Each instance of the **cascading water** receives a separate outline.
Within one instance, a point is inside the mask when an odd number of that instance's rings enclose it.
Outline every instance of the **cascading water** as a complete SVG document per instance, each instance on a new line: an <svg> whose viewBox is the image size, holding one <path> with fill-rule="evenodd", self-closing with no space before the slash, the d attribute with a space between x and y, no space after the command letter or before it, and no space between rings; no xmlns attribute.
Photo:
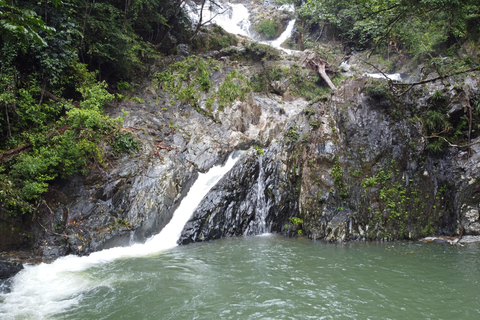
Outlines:
<svg viewBox="0 0 480 320"><path fill-rule="evenodd" d="M247 8L242 4L221 3L222 7L212 6L204 7L202 12L201 5L195 6L186 5L186 11L195 24L200 20L200 14L203 22L210 21L222 27L226 31L233 34L238 34L250 37L251 36L249 31L250 27L250 22L249 18L250 14Z"/></svg>
<svg viewBox="0 0 480 320"><path fill-rule="evenodd" d="M204 174L200 173L198 178L182 201L169 224L157 235L152 237L145 244L136 244L129 247L118 247L93 253L88 256L81 257L72 255L60 258L50 264L45 263L28 266L13 278L12 292L5 294L0 294L0 319L45 319L79 303L82 298L83 293L92 290L97 287L110 285L109 280L99 281L91 276L87 276L83 271L94 267L100 268L107 263L116 260L137 257L144 257L154 255L176 246L178 239L185 224L192 214L194 210L209 191L235 164L238 159L231 155L224 165L214 167Z"/></svg>
<svg viewBox="0 0 480 320"><path fill-rule="evenodd" d="M283 33L276 40L269 42L264 42L280 50L282 50L290 54L296 51L292 50L291 50L283 48L281 46L285 41L291 37L296 20L294 19L288 23L287 27Z"/></svg>
<svg viewBox="0 0 480 320"><path fill-rule="evenodd" d="M220 26L229 33L241 35L254 38L250 32L250 27L251 27L249 10L242 4L234 4L226 2L221 4L222 7L214 6L204 7L202 12L201 5L194 6L190 5L186 5L186 10L192 20L197 24L200 19L200 15L202 15L202 22L210 21ZM281 44L291 37L296 20L294 19L288 23L286 30L275 40L271 41L260 41L261 43L269 45L290 54L296 51L282 48ZM278 8L279 11L285 11L294 12L294 5L283 5Z"/></svg>
<svg viewBox="0 0 480 320"><path fill-rule="evenodd" d="M256 186L256 193L255 218L253 219L245 230L244 235L262 235L269 234L271 226L267 225L266 219L269 209L265 195L266 185L265 169L263 162L263 156L258 156L258 174Z"/></svg>
<svg viewBox="0 0 480 320"><path fill-rule="evenodd" d="M267 209L265 195L265 181L263 165L263 156L260 156L258 160L259 164L259 174L257 182L257 202L256 213L258 222L258 226L257 233L265 233L269 231L266 225L266 221Z"/></svg>

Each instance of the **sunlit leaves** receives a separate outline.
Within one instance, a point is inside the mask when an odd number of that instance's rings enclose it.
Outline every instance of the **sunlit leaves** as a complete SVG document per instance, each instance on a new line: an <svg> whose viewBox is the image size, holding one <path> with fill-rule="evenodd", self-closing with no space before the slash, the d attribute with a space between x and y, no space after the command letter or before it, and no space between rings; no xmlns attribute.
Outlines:
<svg viewBox="0 0 480 320"><path fill-rule="evenodd" d="M54 31L54 29L45 25L44 21L32 10L28 9L21 9L3 0L0 0L0 36L6 41L13 42L18 40L24 43L31 39L42 45L46 45L45 40L37 33L40 31Z"/></svg>

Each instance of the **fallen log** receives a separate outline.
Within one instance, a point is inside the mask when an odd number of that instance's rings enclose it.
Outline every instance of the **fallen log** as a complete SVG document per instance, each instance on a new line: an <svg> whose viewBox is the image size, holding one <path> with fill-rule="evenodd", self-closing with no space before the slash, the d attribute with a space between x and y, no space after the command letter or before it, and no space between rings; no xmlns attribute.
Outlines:
<svg viewBox="0 0 480 320"><path fill-rule="evenodd" d="M316 52L309 50L304 51L305 56L302 60L302 62L306 67L319 73L322 78L329 86L332 90L336 90L335 86L329 77L326 72L334 72L329 65L326 60L318 56Z"/></svg>

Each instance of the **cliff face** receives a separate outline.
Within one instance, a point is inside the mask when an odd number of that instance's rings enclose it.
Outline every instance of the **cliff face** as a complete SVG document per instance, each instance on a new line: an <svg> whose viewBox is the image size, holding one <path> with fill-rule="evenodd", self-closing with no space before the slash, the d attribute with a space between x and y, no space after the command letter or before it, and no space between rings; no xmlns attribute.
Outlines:
<svg viewBox="0 0 480 320"><path fill-rule="evenodd" d="M470 148L444 147L440 150L431 150L432 133L426 133L427 114L436 91L442 91L449 102L449 120L452 125L465 118L464 111L471 101L465 97L478 97L478 80L469 80L460 88L452 83L434 83L429 86L416 87L405 94L392 95L385 90L387 82L348 73L336 89L312 104L299 96L299 86L308 82L322 87L311 70L299 74L301 57L282 54L274 61L251 60L253 46L237 47L214 53L204 59L222 56L220 65L212 69L209 77L216 93L232 72L251 79L263 75L256 84L265 85L264 93L250 93L225 105L209 102L210 96L200 92L196 103L182 102L164 88L147 79L135 98L109 107L108 112L115 117L127 110L124 126L141 141L141 151L113 161L104 168L96 167L86 176L76 176L64 181L57 181L46 195L32 226L36 239L33 247L36 253L48 258L70 253L82 254L145 239L161 230L167 223L199 171L204 171L221 162L234 150L246 150L237 165L205 198L187 224L179 242L183 244L231 236L276 232L291 236L302 234L314 239L337 241L364 239L415 239L429 235L480 234L479 203L479 139L473 133ZM184 57L166 58L157 64L161 71ZM255 46L256 54L263 52Z"/></svg>
<svg viewBox="0 0 480 320"><path fill-rule="evenodd" d="M415 90L399 99L390 99L370 94L372 79L348 79L329 101L309 106L285 127L277 142L268 147L262 157L252 153L244 164L217 186L198 209L186 227L179 242L184 243L214 239L218 237L247 234L262 221L266 222L268 231L281 232L288 235L302 233L313 239L336 241L366 239L414 239L433 234L440 235L479 234L478 197L478 146L473 144L470 156L465 150L450 148L439 153L432 153L427 147L429 142L422 130L422 120L413 116L428 107L429 93L427 88ZM464 87L472 95L477 87ZM258 186L262 186L262 197L258 196ZM457 101L457 93L452 93L452 101ZM257 234L266 230L259 228Z"/></svg>

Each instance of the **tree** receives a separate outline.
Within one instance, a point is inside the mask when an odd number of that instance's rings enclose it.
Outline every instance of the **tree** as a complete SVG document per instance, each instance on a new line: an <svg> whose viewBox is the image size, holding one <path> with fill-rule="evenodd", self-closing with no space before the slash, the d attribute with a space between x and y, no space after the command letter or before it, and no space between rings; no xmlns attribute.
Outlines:
<svg viewBox="0 0 480 320"><path fill-rule="evenodd" d="M344 39L349 45L359 48L375 48L395 43L397 47L412 53L424 52L434 48L447 47L468 39L475 39L480 30L480 7L477 0L353 0L307 0L305 4L300 11L303 18L313 22L330 25L336 28L338 35Z"/></svg>
<svg viewBox="0 0 480 320"><path fill-rule="evenodd" d="M46 26L43 20L37 15L35 11L28 9L22 9L13 5L13 0L11 4L9 4L4 0L0 0L0 37L4 43L12 43L19 40L25 44L31 39L43 45L47 44L39 34L40 31L54 31L54 29ZM53 4L57 5L61 3L61 0L53 0Z"/></svg>

